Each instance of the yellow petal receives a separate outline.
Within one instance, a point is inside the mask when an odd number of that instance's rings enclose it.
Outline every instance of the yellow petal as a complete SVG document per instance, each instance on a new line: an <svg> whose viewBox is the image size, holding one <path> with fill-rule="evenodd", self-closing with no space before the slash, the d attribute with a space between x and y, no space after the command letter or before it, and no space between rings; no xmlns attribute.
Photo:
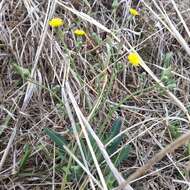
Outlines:
<svg viewBox="0 0 190 190"><path fill-rule="evenodd" d="M62 19L60 18L54 18L49 21L49 25L54 28L56 28L62 26L64 23Z"/></svg>
<svg viewBox="0 0 190 190"><path fill-rule="evenodd" d="M86 35L85 31L84 31L80 29L76 29L74 32L75 35L80 36L85 36Z"/></svg>
<svg viewBox="0 0 190 190"><path fill-rule="evenodd" d="M130 14L134 16L138 16L139 14L139 13L136 9L130 8L129 13L130 11Z"/></svg>
<svg viewBox="0 0 190 190"><path fill-rule="evenodd" d="M138 54L136 53L130 53L128 56L128 61L134 66L139 66L140 64L140 58Z"/></svg>

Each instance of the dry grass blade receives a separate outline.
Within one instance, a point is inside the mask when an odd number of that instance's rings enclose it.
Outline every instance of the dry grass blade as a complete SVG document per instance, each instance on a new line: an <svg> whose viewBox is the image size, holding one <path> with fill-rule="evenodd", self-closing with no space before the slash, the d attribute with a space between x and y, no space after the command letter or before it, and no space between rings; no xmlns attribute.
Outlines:
<svg viewBox="0 0 190 190"><path fill-rule="evenodd" d="M13 128L13 130L8 143L6 148L5 149L2 157L0 163L0 171L1 171L5 162L8 155L10 149L13 143L14 139L16 135L16 128Z"/></svg>
<svg viewBox="0 0 190 190"><path fill-rule="evenodd" d="M118 186L118 190L121 189L122 189L133 180L141 176L149 170L154 164L162 159L167 154L172 152L176 149L183 145L190 140L190 132L187 132L189 133L183 135L180 137L175 141L170 144L159 152L150 160L144 165L138 169L134 173L129 176L126 182L119 187Z"/></svg>
<svg viewBox="0 0 190 190"><path fill-rule="evenodd" d="M160 12L165 20L165 22L160 18L158 14L157 15L150 6L143 0L144 1L142 1L147 8L152 12L154 16L157 16L155 17L159 19L159 20L169 31L178 41L185 50L190 57L190 49L186 41L185 40L176 28L166 13L163 13L163 12L156 1L154 0L153 0L154 4L156 7ZM183 23L183 18L182 21Z"/></svg>
<svg viewBox="0 0 190 190"><path fill-rule="evenodd" d="M100 105L103 94L107 83L107 75L105 75L105 77L103 87L99 97L91 112L88 117L88 121L89 121L98 107Z"/></svg>
<svg viewBox="0 0 190 190"><path fill-rule="evenodd" d="M83 152L82 146L80 142L79 134L78 133L76 127L75 121L71 111L70 105L69 105L66 93L64 92L64 88L62 88L62 93L63 101L65 104L65 105L69 118L70 119L73 130L73 132L75 136L76 140L80 150L84 164L87 170L90 172L87 161L85 157L84 150ZM95 189L94 183L93 182L90 176L89 177L90 183L93 190Z"/></svg>
<svg viewBox="0 0 190 190"><path fill-rule="evenodd" d="M190 37L190 31L188 27L187 26L187 25L182 16L174 0L171 0L172 3L181 21L189 37Z"/></svg>
<svg viewBox="0 0 190 190"><path fill-rule="evenodd" d="M88 15L82 12L80 12L77 10L69 7L63 4L62 2L58 1L57 2L57 3L66 9L70 11L74 14L75 14L85 20L95 25L104 31L109 32L107 33L111 33L111 30L110 30L106 27L101 24L97 21Z"/></svg>
<svg viewBox="0 0 190 190"><path fill-rule="evenodd" d="M48 4L47 11L45 15L46 15L44 21L42 30L39 42L38 48L36 52L36 54L34 60L34 64L32 69L30 78L33 79L36 73L37 66L44 43L45 39L47 35L48 25L48 21L51 17L53 12L54 12L56 4L56 0L51 1L49 0L48 0ZM27 87L23 103L22 107L22 111L24 111L26 108L29 102L32 97L33 94L36 87L34 84L29 82Z"/></svg>

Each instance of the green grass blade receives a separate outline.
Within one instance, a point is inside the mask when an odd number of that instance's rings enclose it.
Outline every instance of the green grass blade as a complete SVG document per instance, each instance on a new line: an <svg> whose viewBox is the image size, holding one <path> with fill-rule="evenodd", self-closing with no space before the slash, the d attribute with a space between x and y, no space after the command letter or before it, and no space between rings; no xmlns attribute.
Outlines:
<svg viewBox="0 0 190 190"><path fill-rule="evenodd" d="M48 128L45 128L44 130L45 132L49 137L58 147L62 149L63 147L63 145L67 144L64 138L60 135L52 130Z"/></svg>
<svg viewBox="0 0 190 190"><path fill-rule="evenodd" d="M29 144L26 144L24 147L24 154L19 163L19 170L23 170L25 168L30 156L31 152L31 150Z"/></svg>

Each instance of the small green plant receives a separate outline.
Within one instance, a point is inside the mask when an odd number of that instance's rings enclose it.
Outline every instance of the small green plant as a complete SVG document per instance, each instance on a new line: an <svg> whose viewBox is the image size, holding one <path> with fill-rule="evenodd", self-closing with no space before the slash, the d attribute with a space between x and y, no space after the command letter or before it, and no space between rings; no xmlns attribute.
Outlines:
<svg viewBox="0 0 190 190"><path fill-rule="evenodd" d="M106 181L109 188L112 188L117 184L115 179L107 166L105 165L104 159L93 138L92 138L89 133L90 140L96 155L97 159L100 164L101 167L104 172ZM63 147L65 145L69 146L73 143L67 142L61 135L48 128L43 129L45 132L54 143L58 146L61 151L65 153ZM81 167L75 164L77 163L73 162L72 163L69 168L62 167L63 172L67 172L68 176L68 180L72 180L75 179L79 180L81 178L83 171ZM120 119L116 119L113 123L112 127L109 132L108 132L103 135L102 142L106 143L119 133L121 129L121 121ZM112 160L116 167L118 166L124 161L128 158L130 151L130 146L126 146L117 154L112 157ZM110 155L114 153L118 148L122 141L123 136L121 136L116 139L107 147L107 151ZM93 163L92 157L89 150L86 145L86 143L83 138L82 140L81 138L81 143L83 150L90 165ZM78 157L80 157L80 153L77 149L74 155L78 155Z"/></svg>
<svg viewBox="0 0 190 190"><path fill-rule="evenodd" d="M112 160L115 166L118 167L123 162L128 159L131 148L130 145L127 145L117 154L112 157ZM120 133L121 129L121 124L122 126L121 118L120 120L119 118L114 121L111 129L107 136L106 141L107 142ZM123 137L121 134L121 136L115 139L107 148L107 150L110 155L114 153L118 148L119 146L122 142ZM105 171L107 184L109 189L113 189L117 184L117 183L112 173L111 174L108 168L106 168Z"/></svg>
<svg viewBox="0 0 190 190"><path fill-rule="evenodd" d="M165 69L162 73L161 79L162 81L169 90L172 90L176 88L176 83L174 79L173 80L173 76L172 72L171 67L169 67Z"/></svg>
<svg viewBox="0 0 190 190"><path fill-rule="evenodd" d="M169 127L169 130L172 138L175 139L177 139L181 134L179 124L175 122L176 123L172 123Z"/></svg>
<svg viewBox="0 0 190 190"><path fill-rule="evenodd" d="M173 53L172 52L168 52L168 54L167 52L163 59L163 71L161 73L161 81L164 85L167 88L163 88L158 84L157 83L156 88L160 95L164 95L165 94L165 90L167 89L169 90L174 90L176 87L176 82L174 78L173 77L172 69L171 66Z"/></svg>
<svg viewBox="0 0 190 190"><path fill-rule="evenodd" d="M16 63L12 63L13 70L14 70L16 74L17 74L21 77L22 77L23 80L25 80L30 76L30 72L29 69L24 68Z"/></svg>
<svg viewBox="0 0 190 190"><path fill-rule="evenodd" d="M173 77L171 65L173 53L171 52L167 53L166 54L164 57L163 61L164 65L164 69L161 74L161 80L164 84L169 90L174 90L176 87L176 82L174 78Z"/></svg>

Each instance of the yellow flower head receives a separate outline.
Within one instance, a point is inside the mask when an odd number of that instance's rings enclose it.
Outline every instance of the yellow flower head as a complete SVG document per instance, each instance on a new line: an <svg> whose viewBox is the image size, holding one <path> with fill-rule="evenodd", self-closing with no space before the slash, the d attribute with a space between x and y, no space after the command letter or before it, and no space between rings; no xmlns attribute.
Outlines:
<svg viewBox="0 0 190 190"><path fill-rule="evenodd" d="M57 28L63 25L64 23L64 21L60 18L54 18L49 21L49 25L54 28Z"/></svg>
<svg viewBox="0 0 190 190"><path fill-rule="evenodd" d="M78 36L85 36L86 34L86 32L80 29L76 29L74 32L75 35Z"/></svg>
<svg viewBox="0 0 190 190"><path fill-rule="evenodd" d="M130 8L129 11L132 16L138 16L139 14L139 13L136 9Z"/></svg>
<svg viewBox="0 0 190 190"><path fill-rule="evenodd" d="M133 52L129 54L128 57L128 61L134 66L139 66L140 64L140 58L138 54L137 53L133 53Z"/></svg>

